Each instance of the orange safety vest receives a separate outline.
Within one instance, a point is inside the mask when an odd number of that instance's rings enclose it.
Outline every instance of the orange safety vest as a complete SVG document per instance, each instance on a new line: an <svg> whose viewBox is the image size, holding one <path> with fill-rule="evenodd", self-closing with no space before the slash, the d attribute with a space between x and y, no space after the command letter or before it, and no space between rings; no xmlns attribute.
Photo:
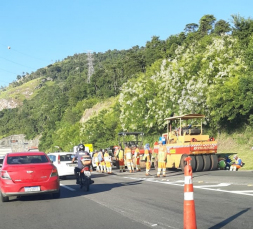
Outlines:
<svg viewBox="0 0 253 229"><path fill-rule="evenodd" d="M117 150L116 154L116 158L117 156L119 160L124 159L124 154L123 150Z"/></svg>
<svg viewBox="0 0 253 229"><path fill-rule="evenodd" d="M96 163L100 162L98 160L98 153L95 153L93 157L94 157L94 159L95 163Z"/></svg>
<svg viewBox="0 0 253 229"><path fill-rule="evenodd" d="M126 147L125 150L125 156L126 160L131 160L132 158L132 153L130 148Z"/></svg>
<svg viewBox="0 0 253 229"><path fill-rule="evenodd" d="M138 148L136 148L135 151L135 155L136 159L140 158L140 152Z"/></svg>
<svg viewBox="0 0 253 229"><path fill-rule="evenodd" d="M166 148L164 146L160 146L162 147L159 147L158 156L158 162L164 162L166 159Z"/></svg>
<svg viewBox="0 0 253 229"><path fill-rule="evenodd" d="M110 158L109 153L105 153L104 156L105 163L106 162L110 162Z"/></svg>

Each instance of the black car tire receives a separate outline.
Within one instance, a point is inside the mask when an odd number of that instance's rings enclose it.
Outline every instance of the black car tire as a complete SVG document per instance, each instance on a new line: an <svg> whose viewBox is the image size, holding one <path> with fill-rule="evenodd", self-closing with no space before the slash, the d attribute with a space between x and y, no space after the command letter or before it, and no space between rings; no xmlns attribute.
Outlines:
<svg viewBox="0 0 253 229"><path fill-rule="evenodd" d="M1 194L1 201L4 202L8 202L9 201L9 197L5 196L7 197L3 196L2 192Z"/></svg>

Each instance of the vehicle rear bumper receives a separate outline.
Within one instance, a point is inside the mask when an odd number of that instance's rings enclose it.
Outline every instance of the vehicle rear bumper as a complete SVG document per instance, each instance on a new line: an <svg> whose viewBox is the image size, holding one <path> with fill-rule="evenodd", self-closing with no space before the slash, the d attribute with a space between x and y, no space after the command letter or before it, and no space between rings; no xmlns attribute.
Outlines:
<svg viewBox="0 0 253 229"><path fill-rule="evenodd" d="M35 191L31 192L11 192L3 193L2 191L2 194L4 197L9 196L7 197L12 196L19 196L34 195L45 194L58 193L59 191L59 189L53 189L51 190L38 191L34 192Z"/></svg>
<svg viewBox="0 0 253 229"><path fill-rule="evenodd" d="M53 177L48 180L49 181L43 182L23 183L15 183L11 180L5 180L1 179L1 192L3 196L17 196L26 195L39 194L54 193L58 192L60 188L59 179L58 177ZM36 187L34 186L39 186L41 190L37 191L25 191L25 187Z"/></svg>

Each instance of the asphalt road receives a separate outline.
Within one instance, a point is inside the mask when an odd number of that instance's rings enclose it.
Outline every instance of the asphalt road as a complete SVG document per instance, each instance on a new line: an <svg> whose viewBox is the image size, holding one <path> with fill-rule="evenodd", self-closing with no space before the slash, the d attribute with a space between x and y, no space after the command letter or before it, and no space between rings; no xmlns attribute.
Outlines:
<svg viewBox="0 0 253 229"><path fill-rule="evenodd" d="M155 170L150 171L153 176L146 177L144 172L132 173L120 173L115 169L113 175L93 173L93 178L95 182L91 187L89 192L85 192L76 185L73 177L70 177L66 180L61 180L61 199L53 199L49 196L42 196L24 197L20 199L12 198L6 203L0 203L0 224L3 229L36 229L97 228L120 229L165 228L183 228L184 181L184 174L180 171L167 171L167 178L155 178ZM194 196L198 228L203 229L208 228L249 229L253 228L253 211L252 207L253 199L253 171L246 172L242 171L234 172L226 171L196 172L193 179L194 187Z"/></svg>

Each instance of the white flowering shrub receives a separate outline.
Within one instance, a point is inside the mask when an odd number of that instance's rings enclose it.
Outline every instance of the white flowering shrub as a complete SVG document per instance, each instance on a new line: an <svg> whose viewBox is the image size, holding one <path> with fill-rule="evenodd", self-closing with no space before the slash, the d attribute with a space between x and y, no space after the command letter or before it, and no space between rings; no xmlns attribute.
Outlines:
<svg viewBox="0 0 253 229"><path fill-rule="evenodd" d="M237 76L241 72L246 70L246 66L242 58L242 52L239 48L237 39L227 35L219 37L214 37L208 40L203 39L196 43L191 44L189 47L179 46L175 52L176 54L175 58L157 62L149 69L145 75L141 75L136 82L130 81L123 85L119 99L121 107L120 121L124 130L140 130L148 132L159 131L165 128L165 123L164 119L174 114L179 115L190 113L202 113L206 115L210 114L209 109L212 102L210 95L218 92L215 90L229 78Z"/></svg>

